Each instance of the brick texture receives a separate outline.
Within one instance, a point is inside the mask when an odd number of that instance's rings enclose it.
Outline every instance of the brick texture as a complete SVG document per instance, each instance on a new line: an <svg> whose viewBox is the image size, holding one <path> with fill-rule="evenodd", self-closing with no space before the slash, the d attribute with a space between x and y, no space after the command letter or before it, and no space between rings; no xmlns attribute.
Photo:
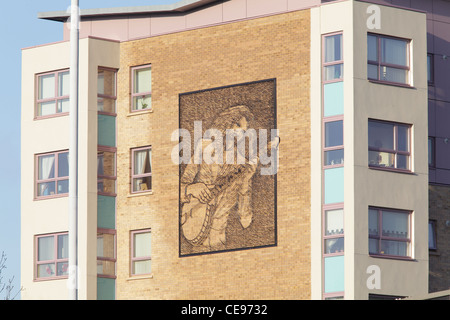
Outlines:
<svg viewBox="0 0 450 320"><path fill-rule="evenodd" d="M310 83L310 10L294 12L121 43L121 67L118 73L117 158L117 270L116 299L310 299L310 114L309 105ZM277 180L277 246L271 247L185 257L179 257L178 201L179 197L179 167L171 162L171 151L178 143L171 141L171 133L178 128L179 94L194 91L273 78L277 80L277 125L281 137L279 170ZM152 277L130 277L130 230L152 229ZM152 194L130 195L131 148L152 145ZM152 64L152 110L130 114L130 67Z"/></svg>
<svg viewBox="0 0 450 320"><path fill-rule="evenodd" d="M436 225L436 230L437 250L430 250L429 261L429 292L435 292L450 289L450 231L449 233L450 226L447 226L446 222L450 220L450 188L446 186L430 185L429 188L429 219L435 221Z"/></svg>

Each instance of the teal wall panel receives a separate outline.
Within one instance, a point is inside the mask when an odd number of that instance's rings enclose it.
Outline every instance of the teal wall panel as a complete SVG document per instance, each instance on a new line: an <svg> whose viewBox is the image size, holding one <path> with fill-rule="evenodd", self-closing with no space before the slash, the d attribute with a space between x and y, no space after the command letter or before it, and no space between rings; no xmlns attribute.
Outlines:
<svg viewBox="0 0 450 320"><path fill-rule="evenodd" d="M332 257L324 257L324 265L325 273L324 271L325 279L325 293L339 292L344 291L344 256L336 256Z"/></svg>
<svg viewBox="0 0 450 320"><path fill-rule="evenodd" d="M334 116L338 115L342 115L344 112L344 94L343 81L337 82L324 84L323 90L324 90L323 102L324 104L324 117Z"/></svg>
<svg viewBox="0 0 450 320"><path fill-rule="evenodd" d="M116 117L107 115L99 114L98 117L98 145L113 147L117 146L116 145Z"/></svg>
<svg viewBox="0 0 450 320"><path fill-rule="evenodd" d="M329 169L324 170L324 203L326 204L339 203L344 202L344 167L335 168Z"/></svg>
<svg viewBox="0 0 450 320"><path fill-rule="evenodd" d="M98 277L97 280L97 300L115 300L115 279L107 278L102 278Z"/></svg>
<svg viewBox="0 0 450 320"><path fill-rule="evenodd" d="M115 229L115 197L108 196L98 195L97 206L97 224L98 228Z"/></svg>

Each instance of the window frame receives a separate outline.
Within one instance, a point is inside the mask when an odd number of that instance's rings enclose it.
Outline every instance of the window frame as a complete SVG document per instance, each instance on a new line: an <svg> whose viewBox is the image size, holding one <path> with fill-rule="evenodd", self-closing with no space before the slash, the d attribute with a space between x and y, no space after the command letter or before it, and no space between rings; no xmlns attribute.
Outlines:
<svg viewBox="0 0 450 320"><path fill-rule="evenodd" d="M429 168L430 168L434 169L436 166L436 155L435 157L436 149L436 141L435 137L428 136L428 145L429 149L431 146L431 152L428 152L428 162ZM430 159L430 155L431 157L431 162Z"/></svg>
<svg viewBox="0 0 450 320"><path fill-rule="evenodd" d="M322 216L323 224L322 228L323 240L323 257L340 256L344 254L345 250L345 222L344 224L345 218L344 206L341 202L337 204L329 205L325 205L322 211L323 217ZM326 225L327 212L332 211L336 211L341 209L342 213L342 222L343 226L342 233L332 234L327 234ZM327 240L337 240L341 238L344 242L344 246L342 250L330 253L327 253L326 250L327 249L326 244Z"/></svg>
<svg viewBox="0 0 450 320"><path fill-rule="evenodd" d="M393 85L398 86L408 87L412 87L411 52L411 39L409 39L387 35L372 33L367 33L367 37L372 36L376 37L377 41L377 61L373 60L369 60L368 54L367 57L367 65L373 65L377 66L378 71L377 75L377 79L369 78L369 74L367 74L367 79L371 82ZM381 39L390 39L402 41L406 42L407 48L407 66L400 65L387 63L383 63L381 60ZM381 67L385 67L390 68L406 70L407 72L407 83L391 81L381 79ZM367 47L367 53L369 53L368 50L368 44Z"/></svg>
<svg viewBox="0 0 450 320"><path fill-rule="evenodd" d="M395 167L385 167L371 164L368 158L368 164L369 168L373 169L390 171L406 173L413 173L412 164L412 124L401 123L389 121L368 118L368 152L378 152L385 153L394 154L394 161ZM392 125L393 127L393 143L394 149L380 148L370 146L369 142L370 138L369 131L369 127L371 122L375 122ZM408 151L398 150L398 126L408 127ZM407 156L408 158L408 169L397 168L397 163L398 155Z"/></svg>
<svg viewBox="0 0 450 320"><path fill-rule="evenodd" d="M150 173L138 174L134 174L135 170L134 172L135 166L134 168L135 160L135 152L139 151L146 150L150 151L150 164L152 160L152 146L147 146L143 147L131 148L131 170L130 189L130 193L133 194L151 193L153 190L153 188L149 188L145 190L139 190L135 191L134 188L134 180L137 179L150 177L153 187L153 183L152 172L153 168L151 168Z"/></svg>
<svg viewBox="0 0 450 320"><path fill-rule="evenodd" d="M102 263L105 262L110 262L114 263L114 275L103 274L97 272L97 277L103 278L107 278L116 279L117 269L117 234L115 229L97 228L97 240L100 234L101 235L113 235L114 239L114 248L113 250L114 258L104 257L98 255L98 247L97 250L97 266Z"/></svg>
<svg viewBox="0 0 450 320"><path fill-rule="evenodd" d="M97 109L98 114L117 116L117 69L105 67L99 67L98 70L98 74L102 71L113 72L114 74L114 95L110 95L104 94L99 93L97 88L97 101L100 99L109 99L114 100L115 108L114 112L110 112L101 110L101 111ZM98 77L97 79L97 84L98 82Z"/></svg>
<svg viewBox="0 0 450 320"><path fill-rule="evenodd" d="M144 69L150 69L150 72L152 72L152 64L144 64L146 65L136 66L131 68L131 95L130 112L135 113L135 112L139 112L152 111L153 109L152 103L151 102L150 106L144 109L136 109L134 104L135 98L139 97L143 97L149 95L152 100L152 90L147 92L138 92L140 93L135 92L135 79L136 71L138 71ZM151 79L152 81L152 76Z"/></svg>
<svg viewBox="0 0 450 320"><path fill-rule="evenodd" d="M344 142L345 138L344 133L344 117L343 115L339 115L337 116L332 116L324 118L323 119L323 127L322 125L323 131L322 133L323 139L322 143L323 147L323 161L322 165L323 169L328 169L340 167L344 166L345 159L345 155L344 153L340 163L327 164L325 163L326 159L326 156L327 152L333 151L337 151L342 150L343 154L345 151L344 150ZM340 145L336 145L327 147L326 144L326 125L334 122L342 122L342 144Z"/></svg>
<svg viewBox="0 0 450 320"><path fill-rule="evenodd" d="M322 37L322 45L323 49L322 60L322 80L323 84L336 82L340 82L344 80L344 58L343 38L344 36L342 31L338 31L340 32L336 32L325 34ZM334 37L335 36L340 36L341 38L340 46L341 52L341 58L340 60L326 61L326 38L330 37ZM341 76L340 78L326 79L326 73L327 67L336 66L341 64L342 68Z"/></svg>
<svg viewBox="0 0 450 320"><path fill-rule="evenodd" d="M114 175L110 176L111 175L106 175L104 174L102 175L98 173L98 165L97 168L97 191L99 195L112 196L117 196L117 187L116 183L117 179L117 150L115 147L111 147L103 146L99 145L97 151L97 164L100 154L101 154L105 152L112 153L114 154ZM98 184L104 180L109 180L114 181L114 192L104 192L106 191L98 189Z"/></svg>
<svg viewBox="0 0 450 320"><path fill-rule="evenodd" d="M69 114L69 111L65 112L57 112L58 108L58 101L63 100L70 99L70 94L62 96L59 96L59 74L66 73L68 72L70 78L70 69L68 68L63 69L41 73L35 74L35 113L34 120L38 120L50 118L54 117L65 116ZM52 98L39 99L39 83L40 77L45 76L52 75L52 73L55 77L55 96ZM55 102L55 113L47 115L39 115L39 103L51 102L53 101Z"/></svg>
<svg viewBox="0 0 450 320"><path fill-rule="evenodd" d="M35 187L34 196L34 200L40 200L56 198L63 197L67 197L69 194L69 192L65 193L57 193L57 185L58 181L69 180L69 175L61 177L58 176L59 160L59 155L65 153L69 154L69 150L61 150L59 151L52 152L37 154L35 156L35 181L34 185ZM39 158L44 156L48 156L53 154L55 159L54 162L54 178L48 179L39 180ZM38 194L39 184L44 183L49 183L54 181L55 185L55 193L50 195L43 196Z"/></svg>
<svg viewBox="0 0 450 320"><path fill-rule="evenodd" d="M428 81L427 81L429 86L434 86L434 54L432 53L427 53L427 73Z"/></svg>
<svg viewBox="0 0 450 320"><path fill-rule="evenodd" d="M409 210L405 210L389 208L376 207L370 206L368 212L368 217L370 210L377 210L378 236L372 235L368 232L368 239L374 239L378 240L378 253L371 253L368 248L369 256L403 260L412 260L413 252L412 230L412 226L413 212ZM400 238L385 236L382 235L382 216L383 211L395 212L403 214L408 216L408 238ZM403 242L407 243L407 254L409 254L405 256L388 254L381 253L381 242L382 240L390 241Z"/></svg>
<svg viewBox="0 0 450 320"><path fill-rule="evenodd" d="M34 236L34 246L35 250L34 259L34 281L44 281L62 279L66 279L70 276L68 274L69 266L69 257L62 259L58 259L58 237L62 235L67 235L68 237L68 232L60 232L58 233L53 233L37 235ZM39 238L51 237L52 235L54 238L54 246L53 250L54 254L54 259L48 260L39 261ZM67 274L58 276L58 275L53 276L49 277L38 277L38 266L41 265L52 264L52 262L55 266L55 270L57 271L57 267L58 263L66 263L67 269Z"/></svg>
<svg viewBox="0 0 450 320"><path fill-rule="evenodd" d="M435 220L430 219L428 223L428 224L432 226L433 238L434 242L432 246L430 246L430 242L427 243L429 243L428 247L432 252L436 252L438 248L437 245L437 221Z"/></svg>
<svg viewBox="0 0 450 320"><path fill-rule="evenodd" d="M131 230L130 233L130 276L134 277L139 276L145 276L152 275L152 269L150 265L150 273L134 273L134 264L135 262L146 261L150 261L150 264L152 263L152 258L151 251L149 256L145 256L137 257L134 256L135 240L134 236L137 234L148 233L150 233L150 237L152 237L152 229L150 228L145 228L147 229Z"/></svg>

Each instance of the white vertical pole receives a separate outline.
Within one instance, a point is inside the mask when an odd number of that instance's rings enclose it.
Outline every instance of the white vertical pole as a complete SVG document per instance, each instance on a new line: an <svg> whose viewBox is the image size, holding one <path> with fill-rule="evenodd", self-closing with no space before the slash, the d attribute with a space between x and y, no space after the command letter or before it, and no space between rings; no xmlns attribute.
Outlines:
<svg viewBox="0 0 450 320"><path fill-rule="evenodd" d="M68 282L69 294L69 299L74 300L78 300L78 255L77 251L78 225L77 227L78 219L78 100L79 46L79 0L71 0L70 41L70 108L69 112L70 124L69 166L69 229L69 278Z"/></svg>

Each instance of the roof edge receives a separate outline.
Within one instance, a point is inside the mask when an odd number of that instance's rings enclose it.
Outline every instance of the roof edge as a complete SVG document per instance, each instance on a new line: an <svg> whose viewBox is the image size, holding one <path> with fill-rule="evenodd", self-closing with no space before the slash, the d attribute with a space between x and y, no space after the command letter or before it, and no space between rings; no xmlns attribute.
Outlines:
<svg viewBox="0 0 450 320"><path fill-rule="evenodd" d="M166 5L155 5L145 6L123 7L105 8L91 9L83 9L79 12L82 18L111 16L132 15L159 13L180 13L206 5L214 2L218 2L220 0L182 0L175 3ZM38 12L38 18L41 19L50 20L62 22L66 21L70 16L70 9L65 11Z"/></svg>

